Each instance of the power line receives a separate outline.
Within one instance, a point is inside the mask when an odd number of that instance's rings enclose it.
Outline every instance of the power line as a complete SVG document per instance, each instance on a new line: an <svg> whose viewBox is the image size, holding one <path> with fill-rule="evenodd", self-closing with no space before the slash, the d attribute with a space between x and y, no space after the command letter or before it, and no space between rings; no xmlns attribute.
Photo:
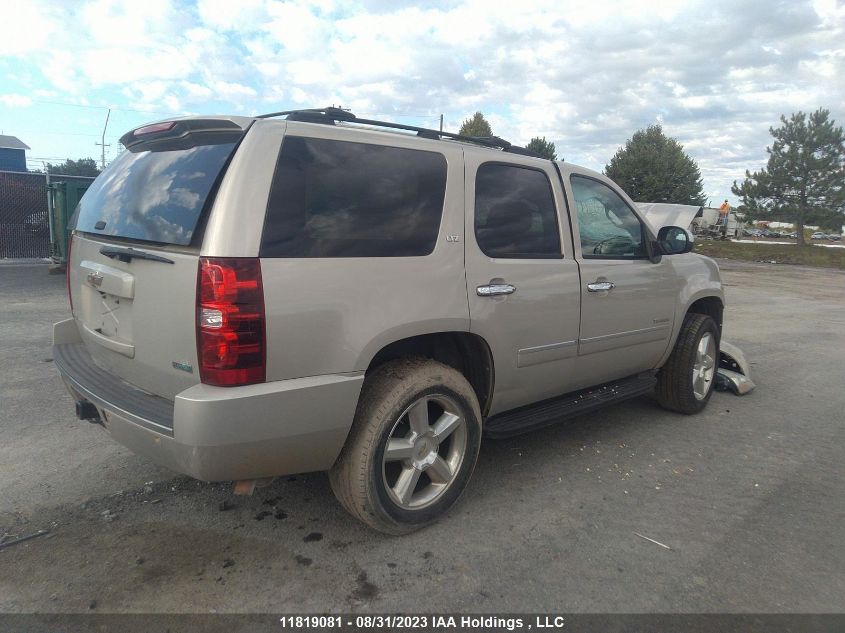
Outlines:
<svg viewBox="0 0 845 633"><path fill-rule="evenodd" d="M37 157L27 157L26 161L30 161L37 162L47 160L65 160L69 157L66 156L62 157L47 157L39 156Z"/></svg>
<svg viewBox="0 0 845 633"><path fill-rule="evenodd" d="M183 116L185 112L179 113L164 111L136 109L112 105L102 105L82 104L50 100L43 100L33 99L32 102L35 103L73 107L95 109L110 109L119 111L140 113L143 114L160 114L170 116ZM391 116L413 118L435 119L439 118L439 114L425 113L408 113L389 112L385 113L359 113L363 116Z"/></svg>
<svg viewBox="0 0 845 633"><path fill-rule="evenodd" d="M15 128L15 134L24 134L28 133L37 134L62 135L63 136L76 136L100 138L101 134L97 133L90 134L88 133L77 133L54 130L45 130L21 129Z"/></svg>
<svg viewBox="0 0 845 633"><path fill-rule="evenodd" d="M440 119L440 114L415 114L403 113L405 114L397 113L365 113L363 112L358 114L363 117L387 117L410 118L433 119Z"/></svg>
<svg viewBox="0 0 845 633"><path fill-rule="evenodd" d="M102 110L113 110L121 112L130 112L144 114L155 114L167 116L186 116L185 112L180 113L165 111L135 109L118 106L106 106L86 104L77 104L73 103L47 100L38 100L32 99L33 103ZM393 117L404 118L439 119L440 114L422 113L406 113L389 112L385 113L359 113L360 116L371 117ZM95 134L85 136L100 136Z"/></svg>
<svg viewBox="0 0 845 633"><path fill-rule="evenodd" d="M109 109L126 112L132 112L146 114L159 114L167 116L183 116L185 113L179 113L149 110L144 110L113 106L102 106L86 104L77 104L66 102L43 100L32 100L33 103L83 108L103 110L101 109Z"/></svg>

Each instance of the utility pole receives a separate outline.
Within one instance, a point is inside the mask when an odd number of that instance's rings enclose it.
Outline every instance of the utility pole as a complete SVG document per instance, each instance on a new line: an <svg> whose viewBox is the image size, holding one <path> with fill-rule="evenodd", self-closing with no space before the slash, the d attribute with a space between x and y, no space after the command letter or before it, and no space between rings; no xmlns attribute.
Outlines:
<svg viewBox="0 0 845 633"><path fill-rule="evenodd" d="M47 209L48 227L50 239L50 255L54 255L54 222L51 201L50 173L46 161L42 161L43 169L45 173L47 201Z"/></svg>
<svg viewBox="0 0 845 633"><path fill-rule="evenodd" d="M106 147L110 147L110 144L105 144L105 139L106 131L110 115L110 107L108 110L106 119L101 139L101 143L96 143L94 144L102 147L101 164L101 169L105 169L105 153Z"/></svg>
<svg viewBox="0 0 845 633"><path fill-rule="evenodd" d="M440 132L444 131L443 130L443 126L444 116L441 112L440 119Z"/></svg>

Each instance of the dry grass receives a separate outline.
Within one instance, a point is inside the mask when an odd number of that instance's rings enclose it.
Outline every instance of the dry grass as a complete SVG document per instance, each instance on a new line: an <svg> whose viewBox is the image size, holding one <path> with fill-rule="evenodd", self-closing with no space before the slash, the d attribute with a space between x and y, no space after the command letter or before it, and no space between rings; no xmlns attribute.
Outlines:
<svg viewBox="0 0 845 633"><path fill-rule="evenodd" d="M801 247L791 244L741 243L717 240L700 240L695 243L695 252L715 258L723 258L759 262L772 262L780 264L793 264L820 267L845 269L845 248L832 248L815 245L806 245Z"/></svg>

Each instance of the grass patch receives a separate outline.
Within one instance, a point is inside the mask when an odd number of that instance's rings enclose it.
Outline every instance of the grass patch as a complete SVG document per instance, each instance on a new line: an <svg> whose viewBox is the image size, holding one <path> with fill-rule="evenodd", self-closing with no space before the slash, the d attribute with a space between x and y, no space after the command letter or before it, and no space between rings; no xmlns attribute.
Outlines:
<svg viewBox="0 0 845 633"><path fill-rule="evenodd" d="M758 262L774 262L780 264L793 264L818 267L845 269L845 248L831 248L814 245L799 246L790 244L742 243L717 240L700 240L695 243L695 252L711 257Z"/></svg>

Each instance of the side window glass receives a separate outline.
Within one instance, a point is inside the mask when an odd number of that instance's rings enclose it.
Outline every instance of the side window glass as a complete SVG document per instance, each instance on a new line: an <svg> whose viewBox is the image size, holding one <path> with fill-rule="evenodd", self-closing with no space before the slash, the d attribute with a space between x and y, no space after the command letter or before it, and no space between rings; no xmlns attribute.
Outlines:
<svg viewBox="0 0 845 633"><path fill-rule="evenodd" d="M400 257L429 255L435 247L443 210L447 172L446 158L440 153L362 143L289 136L283 141L270 194L262 237L260 256L286 258L351 257Z"/></svg>
<svg viewBox="0 0 845 633"><path fill-rule="evenodd" d="M544 258L561 258L561 251L557 215L550 182L544 172L517 166L489 163L479 166L476 177L474 222L476 240L482 251L490 257L535 259Z"/></svg>
<svg viewBox="0 0 845 633"><path fill-rule="evenodd" d="M606 185L594 179L572 175L571 183L576 205L582 253L583 258L611 258L618 259L646 257L643 226L641 222L619 195Z"/></svg>

